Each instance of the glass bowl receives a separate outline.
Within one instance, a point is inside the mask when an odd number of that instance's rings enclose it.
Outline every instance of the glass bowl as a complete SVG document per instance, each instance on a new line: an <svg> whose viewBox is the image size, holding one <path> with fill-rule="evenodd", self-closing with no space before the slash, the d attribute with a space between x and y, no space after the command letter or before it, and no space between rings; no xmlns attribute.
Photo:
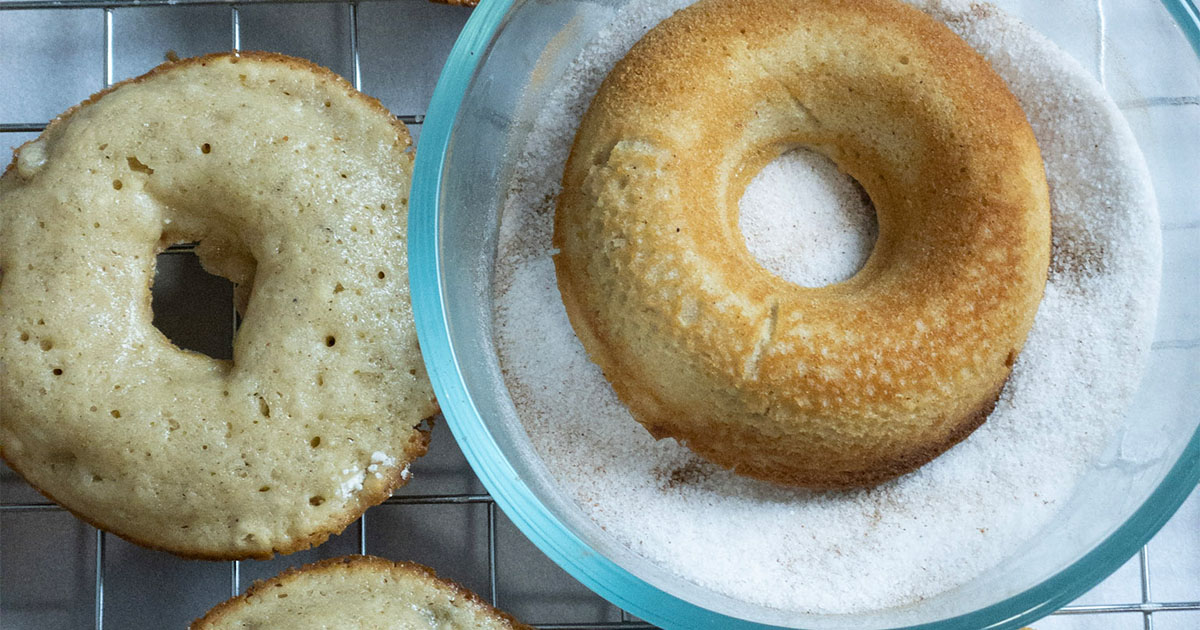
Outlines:
<svg viewBox="0 0 1200 630"><path fill-rule="evenodd" d="M542 102L569 64L622 4L622 0L484 0L467 23L442 73L424 123L412 189L409 248L413 306L423 353L445 417L470 463L503 510L531 541L583 584L633 614L665 628L1017 628L1060 608L1112 573L1154 535L1200 481L1200 235L1200 102L1200 15L1190 0L1048 3L1014 0L995 3L1034 27L1086 66L1093 63L1111 97L1121 106L1147 160L1158 197L1163 239L1163 279L1155 338L1144 380L1121 429L1122 446L1142 450L1141 466L1107 466L1090 472L1057 517L1017 554L964 585L910 606L853 615L805 615L751 605L691 584L616 543L562 493L535 458L505 385L493 337L491 293L500 210L512 176L512 162Z"/></svg>

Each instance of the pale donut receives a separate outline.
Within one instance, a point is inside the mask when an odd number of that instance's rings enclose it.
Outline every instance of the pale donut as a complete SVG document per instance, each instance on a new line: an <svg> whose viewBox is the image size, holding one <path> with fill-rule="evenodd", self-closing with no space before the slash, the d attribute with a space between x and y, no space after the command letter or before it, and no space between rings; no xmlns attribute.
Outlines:
<svg viewBox="0 0 1200 630"><path fill-rule="evenodd" d="M413 159L408 132L386 109L329 71L302 60L264 53L214 55L170 63L94 97L52 122L40 137L20 148L0 187L0 454L35 487L84 519L140 544L202 558L267 557L319 544L406 481L408 463L425 452L428 431L418 426L437 410L418 349L409 301L405 239L408 189ZM230 362L178 349L152 324L150 289L157 254L170 243L200 240L197 254L208 269L238 282L247 301Z"/></svg>
<svg viewBox="0 0 1200 630"><path fill-rule="evenodd" d="M290 569L270 579L257 582L245 593L217 606L189 626L191 630L253 629L260 630L376 630L391 629L414 630L532 630L508 615L487 604L474 593L453 582L440 578L429 568L414 563L394 562L373 556L349 556L325 560L296 569Z"/></svg>
<svg viewBox="0 0 1200 630"><path fill-rule="evenodd" d="M579 338L633 414L655 437L675 437L709 460L747 476L820 490L871 485L915 469L967 436L989 414L1031 327L1046 280L1050 231L1048 194L1038 147L1018 102L984 59L940 22L893 0L712 0L686 8L648 33L610 73L583 118L566 168L555 220L556 272L565 307ZM769 161L796 145L809 147L827 156L862 185L876 207L880 234L866 266L846 282L818 288L799 287L765 271L750 254L738 229L738 202L750 179Z"/></svg>

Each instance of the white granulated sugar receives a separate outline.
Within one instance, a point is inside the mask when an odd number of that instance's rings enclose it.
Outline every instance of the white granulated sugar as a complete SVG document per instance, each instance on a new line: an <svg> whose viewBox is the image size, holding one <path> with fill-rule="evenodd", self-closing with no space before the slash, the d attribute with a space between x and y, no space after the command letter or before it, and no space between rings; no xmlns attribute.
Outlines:
<svg viewBox="0 0 1200 630"><path fill-rule="evenodd" d="M384 467L389 467L395 464L395 459L380 451L376 451L371 454L370 462L365 471L372 474L378 479L382 479L383 475L381 471Z"/></svg>
<svg viewBox="0 0 1200 630"><path fill-rule="evenodd" d="M813 288L847 280L863 266L875 242L877 230L873 209L862 188L830 160L808 149L797 149L786 153L763 168L749 184L740 202L739 225L750 251L767 270L796 284Z"/></svg>
<svg viewBox="0 0 1200 630"><path fill-rule="evenodd" d="M848 613L910 604L965 583L1013 553L1050 521L1109 442L1137 385L1151 338L1158 291L1159 242L1155 204L1143 160L1117 108L1079 65L1034 31L992 8L932 0L915 3L949 25L989 59L1020 99L1038 138L1046 164L1053 209L1053 255L1049 282L1033 330L992 416L972 437L912 474L870 490L823 494L782 488L741 478L701 461L672 440L654 441L630 416L575 337L560 300L551 255L553 203L577 123L606 72L640 36L686 2L638 0L625 8L568 69L532 127L502 214L494 290L496 341L507 384L534 449L562 490L619 543L689 581L743 601L799 612ZM818 285L843 279L860 267L875 238L874 216L855 185L826 160L800 150L779 159L761 173L742 199L742 229L754 255L771 271L795 282Z"/></svg>
<svg viewBox="0 0 1200 630"><path fill-rule="evenodd" d="M361 491L367 474L364 470L350 469L345 469L342 473L350 475L340 485L338 491L339 496L343 498L347 498Z"/></svg>

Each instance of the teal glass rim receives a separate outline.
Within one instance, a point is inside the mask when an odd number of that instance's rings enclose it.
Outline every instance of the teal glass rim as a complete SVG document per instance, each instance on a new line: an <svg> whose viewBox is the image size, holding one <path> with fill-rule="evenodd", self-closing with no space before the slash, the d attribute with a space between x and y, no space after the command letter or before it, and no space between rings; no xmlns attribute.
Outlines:
<svg viewBox="0 0 1200 630"><path fill-rule="evenodd" d="M621 608L651 623L667 628L767 629L776 627L728 617L667 593L641 579L591 548L543 505L518 474L478 411L459 369L460 355L451 337L444 292L444 261L439 248L442 181L452 131L463 99L478 66L482 63L515 0L483 0L465 25L441 73L424 122L413 178L409 219L409 269L413 307L421 350L436 394L448 424L470 465L507 516L540 550L587 587ZM1009 630L1024 626L1061 608L1106 578L1142 547L1167 521L1200 482L1200 432L1198 428L1163 481L1129 519L1092 550L1056 575L1021 593L971 613L920 626L932 630ZM1162 1L1200 57L1200 12L1191 0Z"/></svg>

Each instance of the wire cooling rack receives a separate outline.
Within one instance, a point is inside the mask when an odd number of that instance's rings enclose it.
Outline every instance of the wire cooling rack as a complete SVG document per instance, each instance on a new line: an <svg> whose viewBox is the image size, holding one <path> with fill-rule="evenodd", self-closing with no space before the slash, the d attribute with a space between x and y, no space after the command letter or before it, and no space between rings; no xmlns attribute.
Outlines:
<svg viewBox="0 0 1200 630"><path fill-rule="evenodd" d="M450 473L469 478L464 485L477 491L395 495L367 514L333 542L331 554L381 552L367 542L380 537L378 533L368 536L368 519L387 518L390 510L411 510L434 507L450 510L450 516L435 519L444 531L472 527L470 511L484 510L482 534L483 576L468 584L500 608L510 608L524 597L518 616L546 630L649 629L653 627L589 594L521 539L461 460ZM1153 597L1151 551L1149 545L1096 591L1111 597L1098 599L1086 597L1037 624L1039 628L1078 627L1067 620L1084 616L1096 621L1087 628L1125 628L1138 626L1153 630L1160 619L1160 627L1200 629L1200 575L1194 576L1198 601L1164 601ZM102 11L103 50L99 85L108 87L114 83L114 21L146 7L204 6L228 11L228 47L237 51L243 47L243 9L260 5L319 4L314 0L117 0L0 0L0 20L19 11L67 11L90 9ZM89 572L93 583L73 589L77 595L90 590L94 604L86 616L96 630L106 627L106 601L114 595L111 584L106 594L106 578L112 570L111 545L127 545L106 533L77 523L93 539L77 547L91 552ZM78 628L84 615L77 614L57 626L42 621L23 623L21 619L36 619L36 615L22 614L42 604L9 595L11 583L21 579L20 570L0 557L0 628ZM65 516L64 509L36 497L24 484L5 468L0 499L0 534L7 520L10 537L16 529L11 520L21 516ZM360 45L360 2L323 2L344 8L345 24L337 28L346 34L349 78L358 89L363 87L363 58ZM46 120L5 120L0 116L0 142L10 146L44 129ZM208 605L243 592L253 577L245 575L252 562L228 562L224 591ZM382 15L401 20L418 0L375 0L366 4L387 6ZM554 584L573 583L574 593L556 600L530 597L528 589L553 589ZM9 540L1 550L27 546L51 549L50 541L33 537L29 540ZM1187 95L1147 106L1200 106L1200 97ZM414 111L397 115L418 135L425 114ZM503 565L497 558L507 546L525 545L526 551ZM519 588L513 598L501 597L509 580L531 582L522 596ZM181 258L192 254L193 246L173 246L161 256ZM229 344L238 323L236 314L225 324L222 343ZM449 435L443 430L432 448L454 449ZM186 565L172 557L161 561L167 573ZM22 59L10 48L0 63L21 63ZM258 578L272 575L279 570L251 570ZM449 28L443 38L451 43L457 32ZM145 603L169 609L172 603L158 601ZM205 609L184 611L191 617L199 616ZM120 621L109 620L108 627L124 627ZM292 561L284 557L289 567L311 560ZM422 59L440 66L442 59ZM1156 549L1156 553L1171 553L1171 549ZM1200 530L1193 541L1200 547ZM450 564L457 563L451 550ZM1124 597L1118 593L1132 593L1136 596ZM0 41L0 50L9 48Z"/></svg>

